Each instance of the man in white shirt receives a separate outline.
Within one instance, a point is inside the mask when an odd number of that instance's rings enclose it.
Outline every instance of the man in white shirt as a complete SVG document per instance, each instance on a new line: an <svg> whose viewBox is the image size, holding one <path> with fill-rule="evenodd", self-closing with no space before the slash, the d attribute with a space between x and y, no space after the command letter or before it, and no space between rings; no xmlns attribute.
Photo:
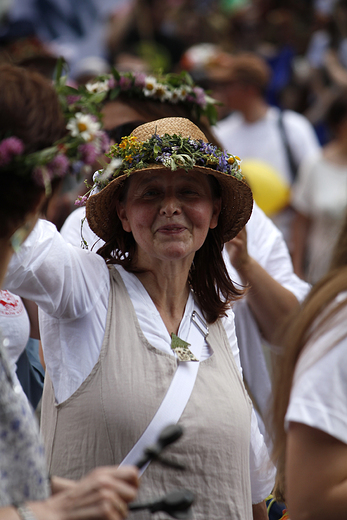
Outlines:
<svg viewBox="0 0 347 520"><path fill-rule="evenodd" d="M238 155L244 160L249 159L257 159L267 163L275 169L280 177L288 184L292 184L297 169L303 158L315 153L320 147L319 141L311 124L303 115L290 110L281 110L268 104L265 96L271 73L270 69L265 60L254 53L241 53L230 60L225 68L223 81L226 101L231 114L219 122L214 131L222 146L227 150L237 150ZM283 233L285 239L290 248L289 233L289 228L292 215L292 210L288 207L272 217L275 223Z"/></svg>

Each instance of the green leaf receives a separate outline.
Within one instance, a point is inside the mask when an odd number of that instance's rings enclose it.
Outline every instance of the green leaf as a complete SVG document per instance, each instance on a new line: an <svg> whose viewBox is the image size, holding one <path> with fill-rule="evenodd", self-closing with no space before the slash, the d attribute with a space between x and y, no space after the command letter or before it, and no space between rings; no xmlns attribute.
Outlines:
<svg viewBox="0 0 347 520"><path fill-rule="evenodd" d="M121 90L120 87L115 87L117 88L112 89L109 98L110 96L110 100L113 100L117 98Z"/></svg>
<svg viewBox="0 0 347 520"><path fill-rule="evenodd" d="M171 333L171 349L174 350L177 348L187 348L191 345L185 341L181 339L173 333Z"/></svg>
<svg viewBox="0 0 347 520"><path fill-rule="evenodd" d="M121 77L119 73L113 65L111 68L111 72L114 78L118 81Z"/></svg>

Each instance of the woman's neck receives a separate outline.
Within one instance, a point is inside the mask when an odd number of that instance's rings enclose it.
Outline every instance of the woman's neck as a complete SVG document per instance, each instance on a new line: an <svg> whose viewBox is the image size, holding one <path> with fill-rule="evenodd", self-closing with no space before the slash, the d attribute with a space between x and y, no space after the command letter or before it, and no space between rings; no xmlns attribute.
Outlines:
<svg viewBox="0 0 347 520"><path fill-rule="evenodd" d="M135 274L145 288L155 305L162 318L165 325L169 333L177 333L182 319L189 294L188 276L190 268L180 269L175 265L158 266L154 269L146 270Z"/></svg>

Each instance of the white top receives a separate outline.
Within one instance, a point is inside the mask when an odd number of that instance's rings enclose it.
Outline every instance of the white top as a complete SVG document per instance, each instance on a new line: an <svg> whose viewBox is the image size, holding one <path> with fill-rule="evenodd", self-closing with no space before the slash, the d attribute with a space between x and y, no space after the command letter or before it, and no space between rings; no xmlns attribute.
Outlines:
<svg viewBox="0 0 347 520"><path fill-rule="evenodd" d="M263 267L272 278L295 295L299 302L303 301L311 286L294 274L290 255L282 234L273 223L255 203L251 217L246 225L247 235L247 244L249 255ZM267 368L263 348L266 343L260 331L246 297L234 303L233 308L242 368L249 387L255 399L263 417L266 415L271 397L271 381ZM228 255L224 249L224 259L231 279L235 282L241 284L241 278L231 263Z"/></svg>
<svg viewBox="0 0 347 520"><path fill-rule="evenodd" d="M35 301L39 306L40 328L47 370L51 377L57 401L61 402L67 399L88 376L98 359L103 339L107 313L110 282L108 269L104 260L98 255L67 244L51 223L41 220L23 245L18 255L13 255L4 285L19 294ZM137 278L119 268L121 274L134 304L141 328L148 339L155 347L174 355L170 348L171 340L159 314L149 296ZM252 420L251 456L252 498L254 504L266 497L273 483L274 469L269 463L267 448L257 426L256 418L253 411ZM234 324L234 317L232 312L223 322L237 365L241 371ZM189 329L191 310L197 305L190 294L179 330L179 336L184 340ZM205 356L209 354L206 344Z"/></svg>
<svg viewBox="0 0 347 520"><path fill-rule="evenodd" d="M292 178L286 152L279 128L279 118L280 110L275 107L270 107L263 118L252 123L247 122L240 112L235 112L219 122L214 128L214 132L223 147L231 153L235 153L243 159L258 159L269 163L287 183L292 184ZM285 110L283 114L283 123L289 144L297 165L306 157L317 151L320 147L318 139L310 122L302 115L290 110Z"/></svg>
<svg viewBox="0 0 347 520"><path fill-rule="evenodd" d="M244 160L249 159L255 159L263 161L271 165L284 180L287 184L292 185L292 176L285 147L278 123L280 111L277 107L269 107L264 117L252 123L247 122L240 112L235 112L219 122L214 128L214 132L223 147L230 153L236 154ZM304 158L316 152L320 147L318 139L310 122L302 115L290 110L284 110L283 115L283 123L290 148L296 164L299 165ZM287 208L271 217L283 233L285 240L289 245L290 235L290 226L292 215Z"/></svg>
<svg viewBox="0 0 347 520"><path fill-rule="evenodd" d="M310 286L294 274L291 260L288 249L283 238L282 233L255 203L252 214L246 226L247 232L247 241L249 254L277 281L295 295L299 302L303 300L309 290ZM233 308L242 368L248 384L263 416L266 414L267 409L271 395L271 383L263 351L263 338L245 297L234 304ZM65 240L71 244L81 245L81 221L85 216L85 207L77 209L69 215L61 229L61 233ZM95 251L103 245L103 241L93 233L85 220L83 226L83 237L87 242L90 250ZM224 250L224 260L230 276L234 282L241 285L241 278L231 263L226 250Z"/></svg>
<svg viewBox="0 0 347 520"><path fill-rule="evenodd" d="M299 359L296 370L288 408L285 419L286 428L289 422L298 422L323 431L347 444L347 309L346 305L327 327L324 333L318 334L306 347ZM339 299L345 299L347 295L345 292Z"/></svg>
<svg viewBox="0 0 347 520"><path fill-rule="evenodd" d="M13 376L15 376L16 368L16 362L24 350L29 339L30 331L30 321L25 307L20 297L5 290L0 290L0 328L4 337L7 339L6 347L8 359Z"/></svg>
<svg viewBox="0 0 347 520"><path fill-rule="evenodd" d="M300 167L297 180L293 186L293 197L292 204L298 211L312 220L307 242L307 277L311 283L317 282L328 270L331 257L331 253L336 241L347 207L347 167L329 162L320 153L306 159Z"/></svg>

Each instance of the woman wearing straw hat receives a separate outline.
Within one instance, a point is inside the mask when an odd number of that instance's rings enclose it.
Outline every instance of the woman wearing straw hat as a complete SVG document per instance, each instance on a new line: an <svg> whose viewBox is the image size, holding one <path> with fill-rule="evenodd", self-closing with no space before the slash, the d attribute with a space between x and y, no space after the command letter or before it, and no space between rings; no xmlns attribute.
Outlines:
<svg viewBox="0 0 347 520"><path fill-rule="evenodd" d="M268 466L267 450L259 433L255 417L241 378L234 324L229 304L243 293L234 287L227 273L221 252L224 242L234 237L243 227L251 214L253 201L250 189L243 181L237 157L223 152L207 142L203 133L189 120L182 118L164 118L138 127L113 150L111 161L97 181L101 191L88 197L87 216L90 228L106 242L97 255L66 244L50 223L41 221L16 259L12 262L7 280L9 287L34 299L40 307L41 330L48 376L43 401L43 429L50 470L61 476L77 478L96 465L138 461L142 439L147 440L169 422L180 422L185 428L184 438L169 449L171 459L186 464L185 473L151 464L143 475L139 499L184 485L195 493L194 518L252 518L252 504L260 504L273 487L273 468ZM58 369L59 377L51 377Z"/></svg>

